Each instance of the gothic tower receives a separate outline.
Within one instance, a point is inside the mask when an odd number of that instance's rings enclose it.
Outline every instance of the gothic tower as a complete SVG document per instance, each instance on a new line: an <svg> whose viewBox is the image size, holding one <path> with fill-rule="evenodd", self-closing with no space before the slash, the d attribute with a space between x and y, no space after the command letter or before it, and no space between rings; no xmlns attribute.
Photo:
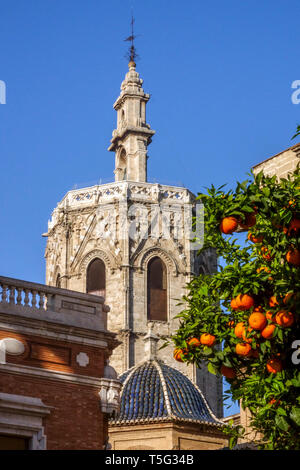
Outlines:
<svg viewBox="0 0 300 470"><path fill-rule="evenodd" d="M216 262L213 252L199 258L192 246L190 228L191 213L195 199L194 195L186 188L147 183L147 148L154 134L146 120L146 106L150 96L144 92L134 61L130 60L129 69L121 86L121 93L114 105L117 115L117 127L113 134L108 150L115 153L115 182L86 188L69 191L54 210L48 225L46 256L46 283L77 291L91 293L104 296L110 308L108 315L108 329L117 332L121 344L113 353L111 364L120 374L144 360L144 338L150 321L154 332L161 340L158 347L177 329L178 321L175 317L183 308L179 303L186 291L186 285L198 271L211 272ZM195 366L178 363L172 357L173 348L170 346L158 351L158 356L167 364L180 370L199 386L216 416L222 416L222 382L203 368L199 370Z"/></svg>

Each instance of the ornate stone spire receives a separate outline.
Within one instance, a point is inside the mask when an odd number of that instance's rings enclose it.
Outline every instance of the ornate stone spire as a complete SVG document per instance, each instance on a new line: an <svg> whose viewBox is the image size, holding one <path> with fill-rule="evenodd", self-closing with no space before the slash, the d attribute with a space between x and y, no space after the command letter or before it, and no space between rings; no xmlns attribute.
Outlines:
<svg viewBox="0 0 300 470"><path fill-rule="evenodd" d="M157 358L157 342L159 341L159 337L154 334L153 331L153 324L149 322L148 331L143 340L145 343L145 360L156 360Z"/></svg>
<svg viewBox="0 0 300 470"><path fill-rule="evenodd" d="M114 108L117 112L117 129L114 130L112 135L111 144L107 150L115 152L115 181L120 181L125 180L141 182L147 181L147 146L151 143L151 139L155 132L150 129L150 125L146 123L146 104L151 96L145 93L142 87L143 81L136 70L136 63L131 59L128 65L129 69L121 86L121 91L120 95L114 104Z"/></svg>

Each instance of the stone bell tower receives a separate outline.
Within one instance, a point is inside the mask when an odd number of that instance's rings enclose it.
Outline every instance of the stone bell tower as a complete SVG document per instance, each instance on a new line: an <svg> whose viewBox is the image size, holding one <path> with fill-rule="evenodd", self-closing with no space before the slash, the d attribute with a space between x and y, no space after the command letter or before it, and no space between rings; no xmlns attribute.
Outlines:
<svg viewBox="0 0 300 470"><path fill-rule="evenodd" d="M147 181L147 146L151 143L151 139L155 131L150 129L150 125L146 123L146 105L151 95L145 93L142 87L143 82L136 70L136 65L134 61L130 61L128 65L129 70L121 86L121 93L114 104L114 108L117 112L117 129L113 131L113 136L108 151L115 151L115 181L120 181L124 180L140 182Z"/></svg>
<svg viewBox="0 0 300 470"><path fill-rule="evenodd" d="M146 121L146 106L150 96L144 92L134 60L130 60L129 69L121 86L121 93L114 105L117 115L117 128L113 132L109 151L115 152L115 182L69 191L55 208L48 225L46 254L46 283L81 292L104 296L110 311L108 315L108 329L117 333L117 337L121 344L114 351L110 363L120 374L144 360L144 337L151 323L153 334L158 337L158 358L167 364L178 369L199 385L216 416L222 416L222 384L220 379L208 373L205 367L200 370L194 366L176 362L173 358L173 347L159 348L177 329L179 320L174 317L185 308L178 303L186 293L186 286L195 273L212 271L216 261L213 253L208 253L200 259L192 248L191 237L191 217L196 198L187 188L147 183L147 148L154 133Z"/></svg>

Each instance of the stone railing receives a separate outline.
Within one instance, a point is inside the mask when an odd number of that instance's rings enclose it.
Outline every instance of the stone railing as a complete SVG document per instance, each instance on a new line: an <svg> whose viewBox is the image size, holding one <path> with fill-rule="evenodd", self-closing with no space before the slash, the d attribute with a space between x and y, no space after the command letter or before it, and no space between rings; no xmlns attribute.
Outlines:
<svg viewBox="0 0 300 470"><path fill-rule="evenodd" d="M44 285L7 277L0 276L0 314L9 314L44 321L59 323L71 326L101 331L107 329L107 313L110 309L104 303L104 298L102 297Z"/></svg>

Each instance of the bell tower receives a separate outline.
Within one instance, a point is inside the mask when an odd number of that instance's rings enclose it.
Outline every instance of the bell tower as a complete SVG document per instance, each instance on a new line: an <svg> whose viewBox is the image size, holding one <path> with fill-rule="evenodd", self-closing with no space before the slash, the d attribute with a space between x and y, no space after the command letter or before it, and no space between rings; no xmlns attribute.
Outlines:
<svg viewBox="0 0 300 470"><path fill-rule="evenodd" d="M163 342L177 330L179 323L177 315L183 308L177 302L187 293L186 286L199 271L211 273L216 261L213 253L208 253L200 259L192 247L189 221L195 204L195 196L187 188L147 182L147 149L155 132L150 127L146 119L146 105L151 95L145 93L142 87L143 82L136 70L133 34L126 39L131 41L128 70L121 86L121 93L113 105L117 113L117 126L113 133L109 150L115 152L115 182L69 191L54 210L45 235L48 239L45 255L46 259L46 280L47 284L90 294L103 296L110 309L107 316L108 329L116 333L120 344L114 351L110 363L120 375L145 359L144 337L151 324L149 353L154 354L154 342L159 342L156 352L157 358L178 369L199 385L213 410L218 416L222 416L222 380L209 373L205 367L198 369L192 364L179 363L174 360L172 344L163 349L159 349Z"/></svg>
<svg viewBox="0 0 300 470"><path fill-rule="evenodd" d="M136 70L136 65L134 61L130 61L128 65L129 69L121 86L121 91L120 95L114 104L114 108L117 112L117 127L113 132L111 142L108 151L115 151L115 181L128 180L126 181L147 182L147 148L155 131L150 129L150 125L146 123L146 105L151 95L144 92L142 85L143 81Z"/></svg>
<svg viewBox="0 0 300 470"><path fill-rule="evenodd" d="M112 134L111 144L107 150L115 152L115 182L125 181L147 182L147 147L151 143L151 139L155 132L146 121L146 104L150 98L149 94L145 93L142 87L143 81L136 70L136 66L135 59L137 56L134 44L135 36L133 32L133 28L134 18L131 23L132 29L131 35L124 41L130 41L131 44L128 56L129 60L128 65L129 69L121 86L121 91L120 95L113 106L117 113L117 127Z"/></svg>

